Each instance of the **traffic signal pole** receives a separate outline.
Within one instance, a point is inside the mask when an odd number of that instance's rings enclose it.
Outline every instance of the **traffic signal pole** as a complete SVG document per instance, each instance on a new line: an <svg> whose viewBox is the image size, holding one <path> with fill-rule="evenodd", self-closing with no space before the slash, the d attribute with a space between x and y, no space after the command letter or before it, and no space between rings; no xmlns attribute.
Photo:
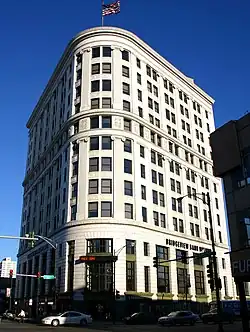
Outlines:
<svg viewBox="0 0 250 332"><path fill-rule="evenodd" d="M9 276L10 278L10 290L9 305L9 309L11 312L12 308L12 296L13 280L13 270L10 270Z"/></svg>
<svg viewBox="0 0 250 332"><path fill-rule="evenodd" d="M224 331L223 327L222 318L222 310L220 296L220 283L219 279L217 262L216 251L214 235L212 218L211 207L211 202L209 193L208 191L206 195L207 199L208 211L210 227L211 231L211 235L212 253L212 258L214 269L215 288L216 294L217 311L219 319L218 326L218 330L219 332L223 332Z"/></svg>

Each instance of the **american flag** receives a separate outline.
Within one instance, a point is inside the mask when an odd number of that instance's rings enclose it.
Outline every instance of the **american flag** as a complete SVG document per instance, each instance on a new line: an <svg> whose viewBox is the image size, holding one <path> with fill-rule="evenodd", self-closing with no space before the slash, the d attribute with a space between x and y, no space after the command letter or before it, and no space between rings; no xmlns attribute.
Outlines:
<svg viewBox="0 0 250 332"><path fill-rule="evenodd" d="M110 4L104 5L103 4L102 12L102 16L105 16L114 14L118 14L120 11L120 0L119 0L115 2Z"/></svg>

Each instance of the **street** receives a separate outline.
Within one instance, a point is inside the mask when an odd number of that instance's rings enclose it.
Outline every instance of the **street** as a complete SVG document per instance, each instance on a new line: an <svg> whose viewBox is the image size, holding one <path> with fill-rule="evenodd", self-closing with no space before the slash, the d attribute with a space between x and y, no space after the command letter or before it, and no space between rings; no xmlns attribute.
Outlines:
<svg viewBox="0 0 250 332"><path fill-rule="evenodd" d="M119 324L113 325L110 323L105 323L96 322L92 325L88 327L59 327L55 328L50 326L44 326L32 324L19 324L15 322L5 321L0 324L0 331L8 331L13 332L21 330L22 332L29 331L45 332L54 330L67 332L76 331L80 329L91 332L113 332L132 331L155 332L166 331L169 327L162 327L155 325L131 325L133 326ZM196 332L194 331L212 332L217 331L216 325L205 325L201 323L192 326L181 326L171 327L171 332ZM242 331L241 324L240 322L237 322L233 324L224 324L224 332L238 332Z"/></svg>

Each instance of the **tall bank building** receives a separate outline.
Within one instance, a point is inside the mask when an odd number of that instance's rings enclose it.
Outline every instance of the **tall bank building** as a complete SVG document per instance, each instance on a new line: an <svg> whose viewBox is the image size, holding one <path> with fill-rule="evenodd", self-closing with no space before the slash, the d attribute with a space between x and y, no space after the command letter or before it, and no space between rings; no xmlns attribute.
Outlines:
<svg viewBox="0 0 250 332"><path fill-rule="evenodd" d="M207 203L195 196L204 197L208 191L211 197L213 223L220 276L222 281L221 298L228 299L235 297L229 258L225 253L228 249L228 243L221 180L213 176L213 167L209 137L214 128L213 99L195 84L194 80L183 74L133 33L115 27L98 27L81 32L69 43L27 123L29 138L26 173L23 184L24 194L21 227L21 235L31 232L48 237L58 244L55 254L44 241L38 241L32 249L26 242L20 244L18 259L18 272L26 274L56 274L56 283L27 277L19 278L17 284L17 298L54 302L50 295L55 291L57 300L66 307L70 304L81 307L85 303L95 305L106 301L113 286L120 292L119 303L139 304L156 300L168 303L178 303L185 299L187 290L187 300L197 303L209 303L213 298L208 282L206 270L208 259L190 259L187 265L176 261L162 263L157 271L153 266L153 257L157 256L161 262L181 257L184 250L189 257L212 248ZM91 257L91 263L79 260L80 256ZM115 266L111 261L114 256L118 257ZM186 196L181 202L177 199Z"/></svg>

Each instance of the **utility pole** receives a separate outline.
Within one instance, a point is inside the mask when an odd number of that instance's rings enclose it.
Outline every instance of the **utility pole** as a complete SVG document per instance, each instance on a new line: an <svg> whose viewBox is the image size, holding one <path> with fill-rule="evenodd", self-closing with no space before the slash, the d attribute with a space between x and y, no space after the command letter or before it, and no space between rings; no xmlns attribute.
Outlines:
<svg viewBox="0 0 250 332"><path fill-rule="evenodd" d="M9 272L10 284L10 290L9 305L9 309L11 312L12 308L12 296L13 280L13 270L12 268Z"/></svg>
<svg viewBox="0 0 250 332"><path fill-rule="evenodd" d="M211 232L212 255L213 264L214 268L215 286L216 295L217 311L219 319L218 326L218 330L219 332L223 332L224 331L223 327L222 318L222 310L220 298L220 285L221 283L219 279L217 262L216 251L214 235L211 208L211 202L209 193L208 191L206 195L207 199L208 211L209 216L209 220Z"/></svg>

